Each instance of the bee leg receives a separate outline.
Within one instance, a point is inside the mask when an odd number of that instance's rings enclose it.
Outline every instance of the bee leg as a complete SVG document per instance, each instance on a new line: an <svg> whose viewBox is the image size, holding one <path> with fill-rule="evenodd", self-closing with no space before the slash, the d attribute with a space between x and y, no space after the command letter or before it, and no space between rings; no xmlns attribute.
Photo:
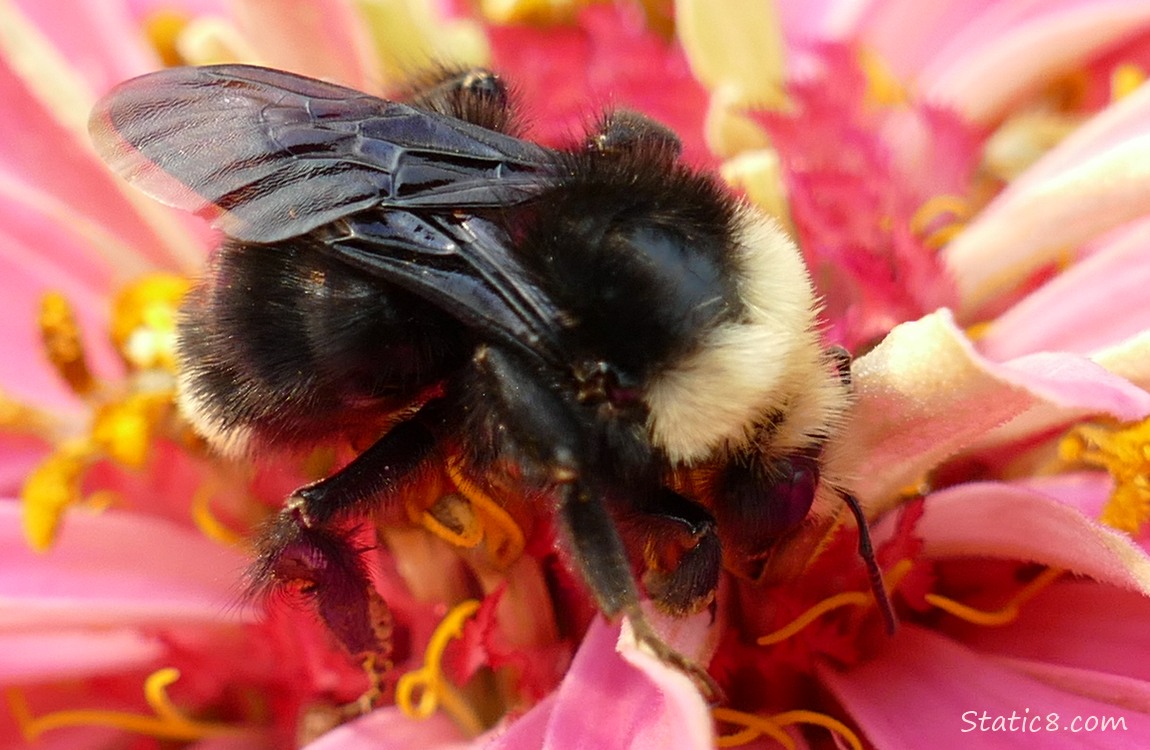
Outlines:
<svg viewBox="0 0 1150 750"><path fill-rule="evenodd" d="M409 98L411 104L419 108L461 119L479 126L505 133L514 131L509 91L506 84L495 72L482 68L459 69L455 68L438 68L425 75L415 79Z"/></svg>
<svg viewBox="0 0 1150 750"><path fill-rule="evenodd" d="M611 156L622 156L642 150L647 155L658 153L671 163L680 155L683 146L676 133L666 126L638 112L623 109L608 112L586 139L585 147L592 152Z"/></svg>
<svg viewBox="0 0 1150 750"><path fill-rule="evenodd" d="M704 507L667 488L660 488L656 495L633 509L628 509L621 514L621 521L626 531L625 538L636 541L648 567L642 581L648 594L660 610L677 617L698 612L712 602L722 568L722 551L713 517Z"/></svg>
<svg viewBox="0 0 1150 750"><path fill-rule="evenodd" d="M636 640L662 660L688 674L711 699L718 699L723 692L705 670L671 647L653 628L640 606L639 593L621 536L605 502L606 492L588 482L587 448L577 438L584 433L571 406L543 384L538 376L511 355L487 346L478 351L473 361L487 409L499 423L487 425L485 431L504 436L529 473L555 488L559 501L558 516L567 550L604 615L612 619L622 615L628 618Z"/></svg>
<svg viewBox="0 0 1150 750"><path fill-rule="evenodd" d="M586 487L576 480L560 486L560 504L559 513L568 546L583 578L602 612L611 619L623 614L628 620L636 641L662 661L687 674L710 701L723 701L723 691L704 668L671 647L653 627L640 606L638 591L630 569L622 540L600 494L590 494Z"/></svg>
<svg viewBox="0 0 1150 750"><path fill-rule="evenodd" d="M388 648L387 625L390 621L387 609L371 583L360 557L361 550L348 538L348 531L332 527L337 518L368 503L395 497L405 478L416 472L436 448L436 424L442 410L438 402L433 402L407 421L396 426L337 473L295 491L284 508L260 531L256 543L257 558L248 572L249 589L256 593L290 585L313 599L318 614L351 654L379 654Z"/></svg>

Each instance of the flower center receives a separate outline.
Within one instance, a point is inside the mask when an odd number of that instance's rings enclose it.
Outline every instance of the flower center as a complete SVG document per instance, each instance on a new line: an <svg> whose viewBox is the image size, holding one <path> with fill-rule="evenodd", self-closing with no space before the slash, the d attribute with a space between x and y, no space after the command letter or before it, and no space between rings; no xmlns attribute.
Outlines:
<svg viewBox="0 0 1150 750"><path fill-rule="evenodd" d="M43 551L53 544L64 511L82 501L82 481L90 468L104 460L126 468L139 469L147 463L154 438L165 431L178 440L171 417L174 391L174 351L176 310L189 284L183 278L155 273L124 288L113 302L111 340L127 369L126 377L111 382L97 378L90 369L74 311L64 296L50 291L42 300L39 324L47 359L70 389L91 408L87 426L78 433L63 434L61 428L45 432L36 428L55 421L29 407L9 408L0 426L14 432L33 430L55 444L54 450L29 474L22 489L25 535L33 548Z"/></svg>
<svg viewBox="0 0 1150 750"><path fill-rule="evenodd" d="M1138 424L1112 429L1096 425L1079 426L1060 442L1059 449L1060 456L1064 461L1105 469L1114 480L1115 487L1108 501L1102 509L1099 520L1107 525L1135 536L1141 533L1150 517L1150 418Z"/></svg>

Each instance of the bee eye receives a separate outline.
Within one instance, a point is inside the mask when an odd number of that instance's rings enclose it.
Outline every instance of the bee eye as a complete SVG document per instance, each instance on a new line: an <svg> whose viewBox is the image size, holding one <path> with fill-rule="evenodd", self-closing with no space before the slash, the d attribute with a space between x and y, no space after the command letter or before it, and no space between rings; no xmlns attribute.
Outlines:
<svg viewBox="0 0 1150 750"><path fill-rule="evenodd" d="M817 458L800 454L766 461L756 459L744 464L731 465L724 473L721 483L724 501L716 510L720 517L720 523L730 529L738 541L738 545L752 555L767 550L772 542L797 528L806 517L812 505L819 478Z"/></svg>

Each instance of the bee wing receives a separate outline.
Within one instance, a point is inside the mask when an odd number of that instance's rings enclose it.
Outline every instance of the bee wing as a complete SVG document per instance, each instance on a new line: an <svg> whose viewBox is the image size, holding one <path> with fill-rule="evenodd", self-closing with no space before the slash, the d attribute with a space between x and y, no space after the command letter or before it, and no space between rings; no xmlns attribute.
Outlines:
<svg viewBox="0 0 1150 750"><path fill-rule="evenodd" d="M90 131L98 152L113 170L160 201L208 217L229 236L252 242L274 242L295 236L370 207L447 209L504 206L527 200L547 187L551 152L540 146L445 116L388 101L347 88L275 70L246 65L170 68L120 84L97 104L90 119Z"/></svg>
<svg viewBox="0 0 1150 750"><path fill-rule="evenodd" d="M472 215L420 215L405 211L391 211L347 218L327 227L319 233L331 253L368 274L386 280L423 297L488 339L494 339L554 365L563 361L560 339L565 317L516 260L512 239L505 228L494 222Z"/></svg>

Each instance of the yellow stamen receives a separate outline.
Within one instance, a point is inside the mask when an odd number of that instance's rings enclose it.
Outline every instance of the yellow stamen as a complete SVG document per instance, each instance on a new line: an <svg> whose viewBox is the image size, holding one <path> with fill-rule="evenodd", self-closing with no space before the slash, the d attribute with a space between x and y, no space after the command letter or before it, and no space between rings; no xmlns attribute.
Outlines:
<svg viewBox="0 0 1150 750"><path fill-rule="evenodd" d="M498 24L524 23L529 24L552 24L570 21L580 9L591 3L586 0L480 0L480 10L485 17Z"/></svg>
<svg viewBox="0 0 1150 750"><path fill-rule="evenodd" d="M172 704L165 689L179 678L179 671L173 668L165 668L157 671L148 677L144 686L145 697L155 716L96 709L84 709L60 711L34 717L23 693L13 687L5 691L9 707L26 741L31 742L46 732L56 729L81 726L102 726L168 740L193 741L219 736L240 734L247 730L236 726L194 720L187 717Z"/></svg>
<svg viewBox="0 0 1150 750"><path fill-rule="evenodd" d="M216 488L210 484L205 484L197 489L193 495L191 506L192 519L198 529L208 538L227 546L242 546L246 544L246 538L241 534L229 528L220 521L214 514L211 507L211 500Z"/></svg>
<svg viewBox="0 0 1150 750"><path fill-rule="evenodd" d="M874 604L874 592L844 592L825 599L812 606L784 627L757 639L756 644L765 646L777 644L792 637L807 627L824 614L837 609L850 606L867 607ZM888 590L893 591L913 566L913 561L903 560L897 564L884 576Z"/></svg>
<svg viewBox="0 0 1150 750"><path fill-rule="evenodd" d="M1104 469L1113 477L1115 489L1100 514L1100 520L1107 525L1137 536L1150 519L1150 418L1137 424L1110 429L1095 425L1084 425L1077 428L1059 443L1060 457L1065 461Z"/></svg>
<svg viewBox="0 0 1150 750"><path fill-rule="evenodd" d="M520 527L508 512L486 492L464 474L460 460L455 455L447 460L446 469L448 476L459 492L481 514L484 530L488 540L488 548L499 567L506 568L522 555L525 544L525 537Z"/></svg>
<svg viewBox="0 0 1150 750"><path fill-rule="evenodd" d="M768 717L763 717L725 708L712 709L712 714L716 720L746 727L735 734L718 736L717 747L733 747L747 743L762 735L770 736L788 750L793 750L796 746L794 740L782 729L786 726L796 724L808 724L822 727L837 734L854 750L862 750L863 746L861 741L853 731L843 723L826 714L805 710L796 710L784 712Z"/></svg>
<svg viewBox="0 0 1150 750"><path fill-rule="evenodd" d="M142 468L148 457L157 425L171 405L173 395L170 391L149 393L134 393L122 399L105 404L96 410L91 431L91 443L108 457L125 466L135 469Z"/></svg>
<svg viewBox="0 0 1150 750"><path fill-rule="evenodd" d="M450 494L438 499L431 508L422 512L420 522L426 529L452 545L468 549L478 546L483 539L483 527L474 516L471 506L466 499Z"/></svg>
<svg viewBox="0 0 1150 750"><path fill-rule="evenodd" d="M11 433L39 436L50 440L59 428L56 417L35 407L22 403L0 389L0 430Z"/></svg>
<svg viewBox="0 0 1150 750"><path fill-rule="evenodd" d="M748 743L761 736L766 735L775 740L787 750L795 750L795 742L781 727L769 718L746 713L732 709L719 707L712 709L712 715L716 721L744 727L737 733L725 735L719 735L716 739L716 746L720 748L735 747Z"/></svg>
<svg viewBox="0 0 1150 750"><path fill-rule="evenodd" d="M441 705L467 732L478 735L483 729L483 724L451 684L444 677L441 666L443 655L450 641L460 636L465 622L481 607L478 600L465 600L451 609L433 632L426 649L422 668L403 674L396 683L395 705L409 717L421 720L428 719Z"/></svg>
<svg viewBox="0 0 1150 750"><path fill-rule="evenodd" d="M972 624L995 627L1008 624L1017 618L1023 605L1051 584L1066 571L1058 568L1048 568L1023 588L1003 607L995 611L980 610L958 602L943 596L931 593L925 596L926 602Z"/></svg>
<svg viewBox="0 0 1150 750"><path fill-rule="evenodd" d="M50 362L74 393L82 396L90 394L96 388L96 382L89 369L78 325L72 308L64 296L56 292L48 292L42 299L38 322L43 343Z"/></svg>
<svg viewBox="0 0 1150 750"><path fill-rule="evenodd" d="M1131 63L1121 63L1111 72L1110 83L1111 100L1117 101L1129 96L1146 81L1146 73L1141 67Z"/></svg>
<svg viewBox="0 0 1150 750"><path fill-rule="evenodd" d="M145 276L123 288L117 295L113 303L111 329L111 337L117 349L128 364L138 370L161 369L171 372L175 370L174 347L178 309L191 283L181 276L156 273Z"/></svg>
<svg viewBox="0 0 1150 750"><path fill-rule="evenodd" d="M845 592L826 598L811 607L784 627L757 639L756 643L760 645L772 645L787 640L807 627L824 614L837 609L849 606L856 606L860 607L868 605L873 600L870 595L860 592Z"/></svg>
<svg viewBox="0 0 1150 750"><path fill-rule="evenodd" d="M937 195L926 201L913 215L909 224L910 231L917 236L922 236L924 245L931 249L940 249L944 246L965 227L965 221L969 218L971 209L969 203L961 197L949 195ZM928 233L929 229L945 216L947 220Z"/></svg>
<svg viewBox="0 0 1150 750"><path fill-rule="evenodd" d="M89 441L82 439L74 439L63 443L28 475L21 490L23 531L31 547L37 551L46 551L54 541L62 517L66 509L80 500L82 476L95 456Z"/></svg>
<svg viewBox="0 0 1150 750"><path fill-rule="evenodd" d="M186 63L178 48L178 42L189 21L189 17L185 14L173 9L165 8L152 12L144 19L143 28L146 37L164 65L170 67L181 65Z"/></svg>
<svg viewBox="0 0 1150 750"><path fill-rule="evenodd" d="M905 104L908 100L908 94L903 85L879 56L871 50L862 50L859 61L867 83L866 91L868 100L873 104L889 106Z"/></svg>

